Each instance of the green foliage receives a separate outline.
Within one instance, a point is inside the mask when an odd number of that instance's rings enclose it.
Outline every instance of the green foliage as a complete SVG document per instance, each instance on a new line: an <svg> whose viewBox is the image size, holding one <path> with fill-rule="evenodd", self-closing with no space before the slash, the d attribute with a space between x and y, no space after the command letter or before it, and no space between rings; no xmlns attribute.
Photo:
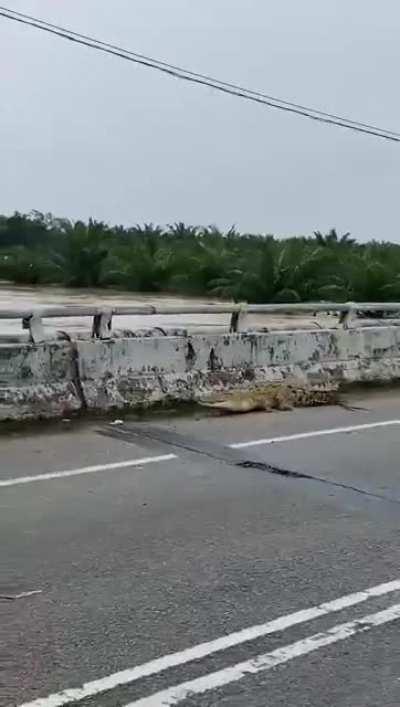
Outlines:
<svg viewBox="0 0 400 707"><path fill-rule="evenodd" d="M10 217L0 216L0 279L26 284L57 283L73 287L116 287L141 292L173 292L185 295L203 295L256 303L330 300L379 301L400 300L400 244L373 241L360 245L347 233L340 235L334 228L325 234L318 231L308 237L277 239L270 235L239 234L234 227L225 233L213 225L198 227L178 222L165 228L149 223L128 228L108 225L94 220L72 222L35 211L27 215L16 213Z"/></svg>
<svg viewBox="0 0 400 707"><path fill-rule="evenodd" d="M102 223L89 220L87 225L80 221L74 224L65 223L63 236L54 248L49 253L49 257L58 272L58 280L68 286L83 287L97 287L103 285L103 274L104 266L110 250L110 236L108 228Z"/></svg>
<svg viewBox="0 0 400 707"><path fill-rule="evenodd" d="M0 251L0 279L12 281L17 284L26 284L33 285L50 283L56 281L56 273L52 263L48 259L45 252L41 250L31 250L22 246L18 246L13 248L8 249L7 252Z"/></svg>

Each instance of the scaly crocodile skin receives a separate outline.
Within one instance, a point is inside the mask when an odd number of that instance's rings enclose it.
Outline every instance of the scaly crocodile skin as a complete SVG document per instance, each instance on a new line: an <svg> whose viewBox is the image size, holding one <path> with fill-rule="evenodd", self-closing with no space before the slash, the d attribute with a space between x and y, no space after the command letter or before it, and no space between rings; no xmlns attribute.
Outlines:
<svg viewBox="0 0 400 707"><path fill-rule="evenodd" d="M228 393L221 399L200 401L200 405L235 413L244 413L259 410L270 411L274 409L281 410L289 410L295 407L305 407L334 404L338 402L338 388L333 386L306 386L294 384L272 383L249 391L239 390Z"/></svg>

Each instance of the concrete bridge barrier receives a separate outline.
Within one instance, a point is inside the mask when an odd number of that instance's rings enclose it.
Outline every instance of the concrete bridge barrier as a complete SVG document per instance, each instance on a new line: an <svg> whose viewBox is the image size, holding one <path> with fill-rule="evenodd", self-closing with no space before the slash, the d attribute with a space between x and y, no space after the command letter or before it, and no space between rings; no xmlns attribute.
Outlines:
<svg viewBox="0 0 400 707"><path fill-rule="evenodd" d="M82 406L77 383L77 362L76 353L70 345L55 343L46 343L37 345L23 344L0 346L0 420L19 420L62 417L63 415L78 412Z"/></svg>
<svg viewBox="0 0 400 707"><path fill-rule="evenodd" d="M251 387L261 383L283 380L289 376L314 384L331 383L393 382L400 378L400 328L395 326L378 326L366 328L311 330L259 333L236 333L223 335L167 336L152 338L79 340L71 342L48 342L0 346L0 420L19 420L68 416L79 411L99 412L150 405L161 402L194 401L210 393L240 387Z"/></svg>

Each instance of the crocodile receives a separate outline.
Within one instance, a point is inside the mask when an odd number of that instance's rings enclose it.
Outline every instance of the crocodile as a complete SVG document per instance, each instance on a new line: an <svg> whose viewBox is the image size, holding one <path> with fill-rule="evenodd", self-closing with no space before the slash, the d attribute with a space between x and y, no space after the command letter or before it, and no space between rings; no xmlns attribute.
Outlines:
<svg viewBox="0 0 400 707"><path fill-rule="evenodd" d="M338 404L338 386L309 386L300 384L272 383L249 390L237 390L226 393L223 397L210 400L200 400L199 405L232 413L243 413L261 410L268 412L274 410L290 410L296 407L305 407Z"/></svg>

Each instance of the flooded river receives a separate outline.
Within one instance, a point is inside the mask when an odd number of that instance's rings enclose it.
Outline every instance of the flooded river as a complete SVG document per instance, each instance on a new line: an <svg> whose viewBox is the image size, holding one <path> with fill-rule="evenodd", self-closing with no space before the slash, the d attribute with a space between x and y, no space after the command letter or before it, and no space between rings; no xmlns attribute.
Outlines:
<svg viewBox="0 0 400 707"><path fill-rule="evenodd" d="M0 312L7 309L30 310L44 306L54 306L79 305L99 307L103 305L109 307L150 304L161 305L217 304L217 300L210 298L191 298L168 295L145 294L107 290L17 286L6 283L0 283ZM134 330L154 327L173 328L184 328L191 332L214 331L228 331L230 316L226 314L199 314L193 315L181 314L177 315L127 316L113 318L113 328L118 329L129 329ZM325 325L332 326L332 321L323 316L318 318L318 325L315 318L304 316L275 316L259 315L249 315L247 325L251 328L271 327L280 329L312 327ZM73 331L90 331L92 323L90 318L79 317L69 318L46 319L46 325L52 328ZM14 335L23 333L21 320L0 320L0 335Z"/></svg>

